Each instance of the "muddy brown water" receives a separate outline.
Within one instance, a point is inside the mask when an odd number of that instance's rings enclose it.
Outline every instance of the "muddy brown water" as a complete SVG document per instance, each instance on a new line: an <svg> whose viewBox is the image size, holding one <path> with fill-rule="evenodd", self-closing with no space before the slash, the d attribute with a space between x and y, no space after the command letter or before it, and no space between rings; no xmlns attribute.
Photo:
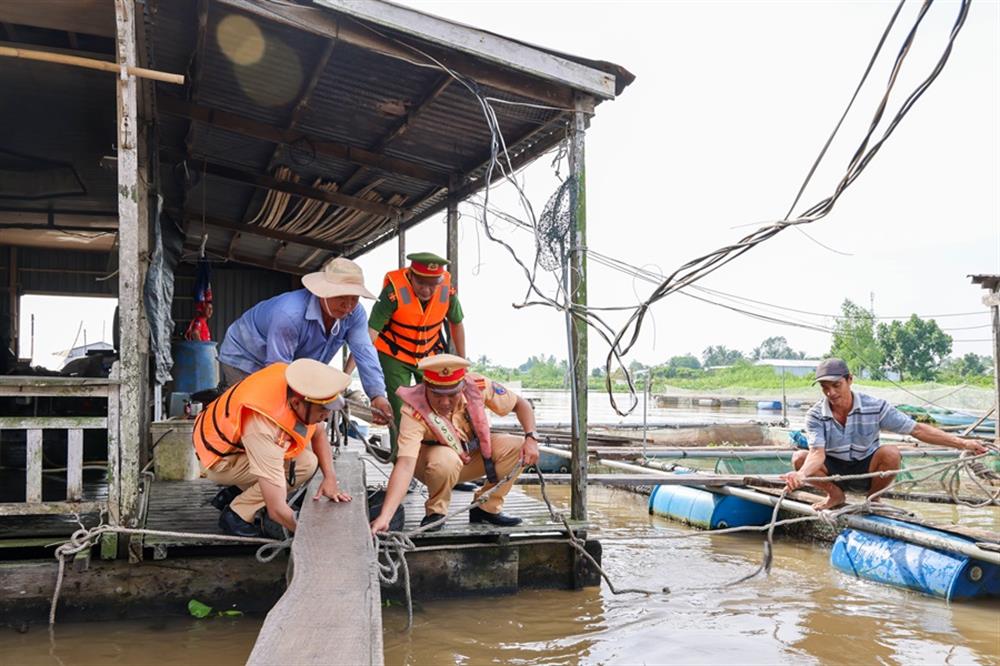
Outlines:
<svg viewBox="0 0 1000 666"><path fill-rule="evenodd" d="M1000 664L1000 600L953 603L858 580L838 572L829 565L829 545L778 536L772 573L730 588L723 585L757 568L762 555L761 538L755 535L711 536L647 514L646 498L624 490L590 488L589 499L592 522L601 525L605 567L618 585L671 589L669 596L612 595L607 586L579 591L527 591L514 596L433 601L417 604L413 631L404 633L405 611L395 606L383 612L386 664ZM0 664L214 664L244 664L263 619L259 617L198 620L178 618L58 625L51 640L43 626L22 634L0 629ZM925 504L905 504L927 518L1000 530L998 512ZM551 488L555 502L568 502L567 488ZM649 537L681 533L694 534L690 539L668 540Z"/></svg>

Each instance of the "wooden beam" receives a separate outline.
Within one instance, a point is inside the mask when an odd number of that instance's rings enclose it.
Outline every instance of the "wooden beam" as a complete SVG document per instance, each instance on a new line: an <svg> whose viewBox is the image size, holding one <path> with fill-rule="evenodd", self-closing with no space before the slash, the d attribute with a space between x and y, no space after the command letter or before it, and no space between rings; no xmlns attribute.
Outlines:
<svg viewBox="0 0 1000 666"><path fill-rule="evenodd" d="M221 164L206 161L199 157L193 157L188 162L188 168L221 178L257 187L291 194L313 200L320 201L388 218L407 218L411 215L408 210L332 191L323 190L299 183L279 180L268 175L257 174ZM174 153L168 156L178 161L180 156ZM165 151L164 157L169 155Z"/></svg>
<svg viewBox="0 0 1000 666"><path fill-rule="evenodd" d="M241 10L253 15L317 35L336 38L357 47L411 63L422 60L423 56L397 42L381 36L353 20L340 18L332 12L313 7L292 6L286 3L258 3L251 0L216 0L222 5ZM475 57L450 50L421 43L420 49L449 69L480 84L543 104L566 108L573 107L573 92L571 87L555 85L548 81L485 62Z"/></svg>
<svg viewBox="0 0 1000 666"><path fill-rule="evenodd" d="M205 217L204 220L207 225L247 234L255 235L276 240L319 249L338 254L342 252L343 247L324 241L316 240L306 236L258 226L245 224L212 217ZM182 216L194 223L201 223L202 217L200 212L185 210Z"/></svg>
<svg viewBox="0 0 1000 666"><path fill-rule="evenodd" d="M304 275L313 271L298 266L284 265L273 266L270 261L263 261L233 253L229 259L234 262L271 271L276 271L293 275L300 276ZM184 244L184 251L189 252L198 250L197 246L190 244Z"/></svg>
<svg viewBox="0 0 1000 666"><path fill-rule="evenodd" d="M108 425L107 417L62 416L2 416L0 420L0 430L18 430L67 429L105 429Z"/></svg>
<svg viewBox="0 0 1000 666"><path fill-rule="evenodd" d="M454 80L451 76L446 74L439 78L431 90L418 101L398 124L369 149L376 153L382 153L389 143L406 133L427 110L430 106L451 84ZM341 186L341 190L350 193L358 182L367 172L367 168L362 166L357 169Z"/></svg>
<svg viewBox="0 0 1000 666"><path fill-rule="evenodd" d="M158 110L164 113L186 118L249 137L285 145L290 145L299 142L307 142L318 154L439 185L446 186L450 175L442 171L431 169L417 163L390 157L363 149L309 135L293 129L282 129L225 111L189 103L179 99L162 95L158 99Z"/></svg>
<svg viewBox="0 0 1000 666"><path fill-rule="evenodd" d="M0 3L0 22L10 23L61 31L73 30L77 33L115 38L115 13L107 0L31 0L13 1L7 0Z"/></svg>
<svg viewBox="0 0 1000 666"><path fill-rule="evenodd" d="M52 515L96 514L106 509L106 505L103 501L69 502L49 501L51 502L25 503L0 503L0 516Z"/></svg>

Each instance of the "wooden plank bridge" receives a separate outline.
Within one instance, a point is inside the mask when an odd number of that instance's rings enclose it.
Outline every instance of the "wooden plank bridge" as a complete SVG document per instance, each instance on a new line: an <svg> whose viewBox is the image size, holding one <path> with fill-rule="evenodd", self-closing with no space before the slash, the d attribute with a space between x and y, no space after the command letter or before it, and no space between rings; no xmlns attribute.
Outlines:
<svg viewBox="0 0 1000 666"><path fill-rule="evenodd" d="M340 455L335 464L339 486L356 499L350 502L311 501L322 479L321 473L315 476L307 489L292 549L292 578L285 593L268 614L247 663L252 665L341 663L379 665L383 663L381 597L374 546L369 534L363 463L355 452Z"/></svg>

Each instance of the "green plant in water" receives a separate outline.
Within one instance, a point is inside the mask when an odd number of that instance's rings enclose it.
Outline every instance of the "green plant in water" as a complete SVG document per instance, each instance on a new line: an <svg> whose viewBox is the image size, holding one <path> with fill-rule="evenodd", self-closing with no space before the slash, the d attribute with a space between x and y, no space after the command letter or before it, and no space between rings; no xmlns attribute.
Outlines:
<svg viewBox="0 0 1000 666"><path fill-rule="evenodd" d="M238 617L243 616L243 612L234 608L215 612L213 608L195 599L190 599L187 605L188 612L191 616L199 619L203 619L210 616L214 613L217 617Z"/></svg>

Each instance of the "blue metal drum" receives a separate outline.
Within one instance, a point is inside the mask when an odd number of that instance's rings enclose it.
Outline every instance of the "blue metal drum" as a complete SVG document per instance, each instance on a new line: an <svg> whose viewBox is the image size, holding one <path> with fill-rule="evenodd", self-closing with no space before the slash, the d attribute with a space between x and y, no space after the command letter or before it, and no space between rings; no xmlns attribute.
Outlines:
<svg viewBox="0 0 1000 666"><path fill-rule="evenodd" d="M853 529L845 529L838 537L831 552L831 564L840 571L864 579L918 591L925 594L951 600L1000 595L1000 566L975 560L962 554L937 550L892 538ZM906 522L882 517L866 516L867 519L934 535L958 542L973 542L961 536Z"/></svg>
<svg viewBox="0 0 1000 666"><path fill-rule="evenodd" d="M216 388L219 383L219 367L217 357L217 346L215 342L188 341L174 341L172 345L174 364L172 371L175 392L195 393L204 389Z"/></svg>
<svg viewBox="0 0 1000 666"><path fill-rule="evenodd" d="M662 485L654 487L649 500L649 512L671 518L691 525L708 529L768 524L772 513L772 508L735 497L715 494L704 490L683 486Z"/></svg>

